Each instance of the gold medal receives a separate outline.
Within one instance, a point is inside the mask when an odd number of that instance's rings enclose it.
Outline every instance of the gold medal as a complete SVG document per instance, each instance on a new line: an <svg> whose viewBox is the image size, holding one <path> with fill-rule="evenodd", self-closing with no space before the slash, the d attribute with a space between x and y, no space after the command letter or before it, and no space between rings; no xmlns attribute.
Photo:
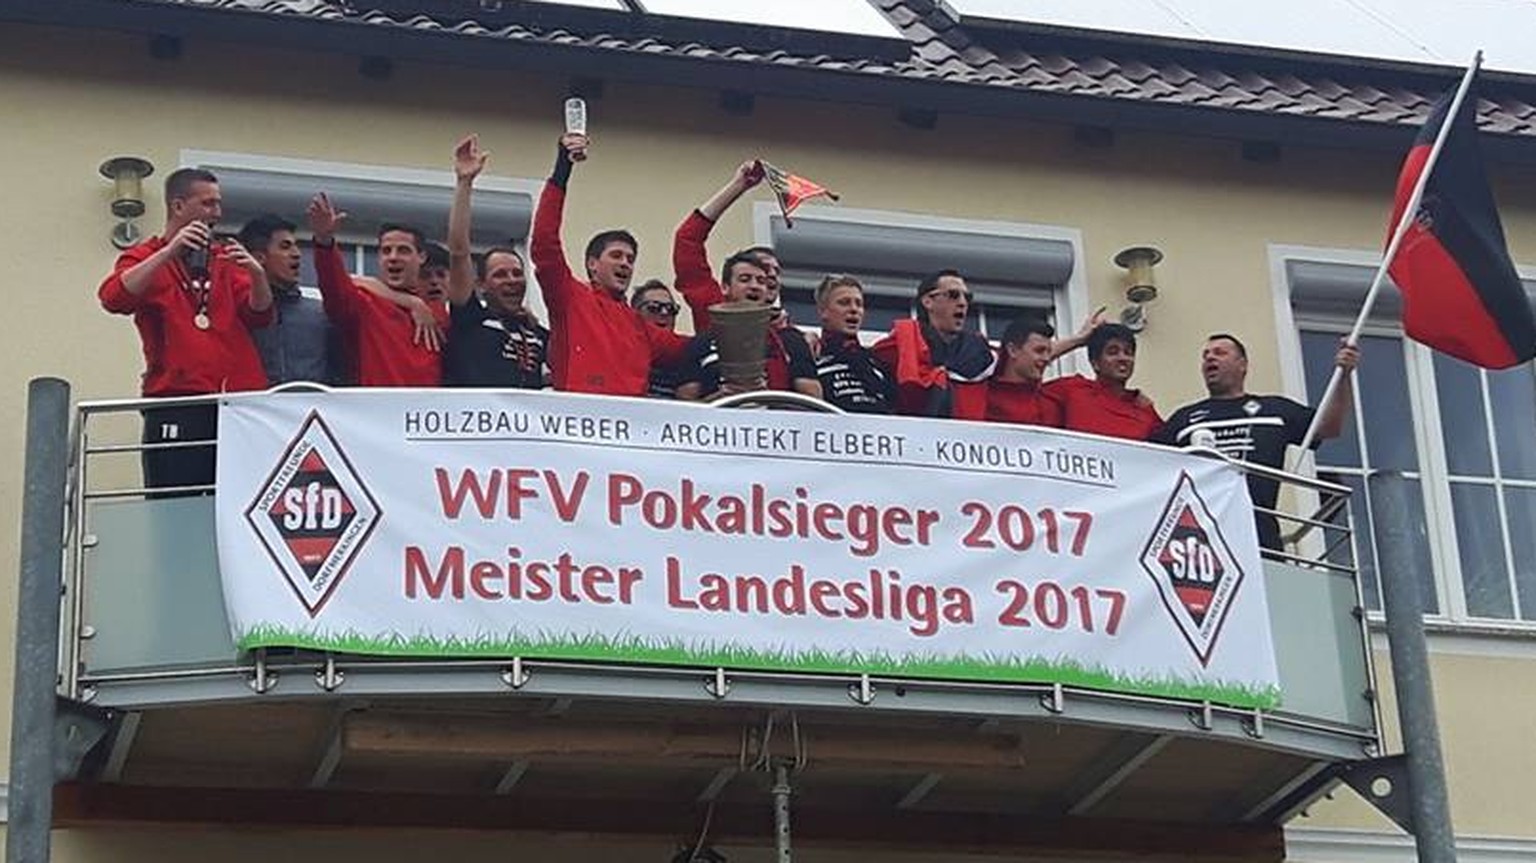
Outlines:
<svg viewBox="0 0 1536 863"><path fill-rule="evenodd" d="M193 322L196 327L201 330L207 330L210 326L210 317L205 313L200 311L193 317Z"/></svg>

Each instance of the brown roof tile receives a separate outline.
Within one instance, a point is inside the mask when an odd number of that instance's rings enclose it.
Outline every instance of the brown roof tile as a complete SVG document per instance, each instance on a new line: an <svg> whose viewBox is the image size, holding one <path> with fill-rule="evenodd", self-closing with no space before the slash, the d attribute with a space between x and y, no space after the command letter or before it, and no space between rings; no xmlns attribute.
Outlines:
<svg viewBox="0 0 1536 863"><path fill-rule="evenodd" d="M1058 44L1047 37L978 30L958 22L935 0L869 0L910 42L910 53L905 60L876 59L856 53L827 54L780 48L768 51L724 40L718 44L671 41L654 34L643 37L536 26L525 22L503 26L505 11L492 24L465 13L472 5L420 3L419 8L434 11L402 14L368 8L369 0L132 0L141 5L181 6L348 22L369 27L450 31L464 37L579 46L598 51L708 59L723 62L821 69L832 72L951 82L965 85L1072 94L1085 98L1207 107L1214 110L1306 116L1372 124L1401 125L1421 122L1437 92L1414 92L1366 70L1332 75L1305 72L1271 75L1258 73L1244 57L1209 53L1187 63L1159 59L1153 48L1124 45L1074 51L1037 50L1037 43ZM1536 104L1503 94L1482 102L1479 114L1483 130L1497 134L1536 137Z"/></svg>

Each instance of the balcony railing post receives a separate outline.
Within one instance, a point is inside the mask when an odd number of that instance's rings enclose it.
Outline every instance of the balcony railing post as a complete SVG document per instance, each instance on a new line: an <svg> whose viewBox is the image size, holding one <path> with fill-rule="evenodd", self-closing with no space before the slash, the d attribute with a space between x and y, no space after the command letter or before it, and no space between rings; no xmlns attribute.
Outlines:
<svg viewBox="0 0 1536 863"><path fill-rule="evenodd" d="M1379 574L1399 721L1405 754L1415 842L1420 863L1453 863L1457 859L1423 623L1420 577L1412 550L1419 545L1411 541L1415 533L1424 530L1410 504L1411 484L1397 471L1375 471L1368 479L1373 515Z"/></svg>
<svg viewBox="0 0 1536 863"><path fill-rule="evenodd" d="M29 383L28 398L12 715L6 863L45 863L50 857L54 755L53 750L65 526L65 499L68 471L70 386L64 380L38 377Z"/></svg>

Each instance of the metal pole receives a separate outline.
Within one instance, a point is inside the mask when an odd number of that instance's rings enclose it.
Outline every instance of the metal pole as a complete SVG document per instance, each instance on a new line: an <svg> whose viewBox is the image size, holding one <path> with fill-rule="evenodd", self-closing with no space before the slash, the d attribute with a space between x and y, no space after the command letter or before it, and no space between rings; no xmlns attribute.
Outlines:
<svg viewBox="0 0 1536 863"><path fill-rule="evenodd" d="M792 863L790 813L790 804L791 786L789 782L787 767L781 764L775 767L775 781L771 790L774 800L776 851L776 863Z"/></svg>
<svg viewBox="0 0 1536 863"><path fill-rule="evenodd" d="M1419 576L1412 553L1414 535L1425 531L1422 522L1416 523L1410 503L1412 487L1399 471L1374 471L1368 481L1373 514L1378 566L1399 721L1405 754L1416 849L1420 863L1456 863L1456 852L1423 623Z"/></svg>
<svg viewBox="0 0 1536 863"><path fill-rule="evenodd" d="M59 646L59 625L65 528L65 499L68 471L70 385L57 378L36 378L29 383L28 398L10 756L9 821L6 837L6 863L46 863L50 858L54 756L53 749Z"/></svg>

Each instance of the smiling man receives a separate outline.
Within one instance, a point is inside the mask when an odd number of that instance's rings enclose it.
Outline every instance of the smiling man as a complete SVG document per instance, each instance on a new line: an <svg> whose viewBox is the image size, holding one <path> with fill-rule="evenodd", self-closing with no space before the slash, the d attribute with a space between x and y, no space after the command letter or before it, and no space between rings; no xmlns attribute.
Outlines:
<svg viewBox="0 0 1536 863"><path fill-rule="evenodd" d="M313 382L331 385L340 383L334 359L333 329L325 313L319 293L313 289L303 289L299 284L301 252L295 233L297 225L275 214L263 214L247 222L238 233L239 241L263 267L273 294L273 316L268 326L251 331L269 382L273 386L294 382Z"/></svg>
<svg viewBox="0 0 1536 863"><path fill-rule="evenodd" d="M437 331L447 326L447 309L440 303L427 303L418 295L426 290L421 271L426 261L426 241L420 229L390 222L379 229L377 258L382 290L373 291L349 274L334 238L347 213L337 209L324 192L312 200L307 214L314 239L314 259L325 311L343 336L349 366L361 386L435 387L441 383L441 360L434 331L431 339L422 339L421 321L423 316Z"/></svg>
<svg viewBox="0 0 1536 863"><path fill-rule="evenodd" d="M1087 353L1095 375L1092 379L1079 375L1071 375L1051 382L1051 387L1061 405L1062 427L1071 430L1131 440L1150 440L1162 425L1162 421L1152 402L1138 390L1127 387L1134 372L1137 346L1135 332L1123 325L1110 323L1097 326L1087 337Z"/></svg>
<svg viewBox="0 0 1536 863"><path fill-rule="evenodd" d="M526 306L527 276L522 254L510 246L495 246L486 251L477 268L472 252L471 235L473 184L486 165L489 154L480 148L477 136L472 135L460 141L454 152L456 187L449 217L447 291L452 324L444 357L444 383L449 386L499 388L541 389L547 382L545 371L549 333ZM479 281L480 297L474 290Z"/></svg>
<svg viewBox="0 0 1536 863"><path fill-rule="evenodd" d="M561 235L566 189L575 163L588 159L590 141L587 135L569 133L560 138L555 166L540 196L534 217L530 252L551 320L549 363L556 390L630 396L645 396L654 364L678 364L687 348L687 338L644 321L626 300L639 245L633 235L624 230L605 230L589 240L584 255L585 280L577 279L567 263Z"/></svg>

